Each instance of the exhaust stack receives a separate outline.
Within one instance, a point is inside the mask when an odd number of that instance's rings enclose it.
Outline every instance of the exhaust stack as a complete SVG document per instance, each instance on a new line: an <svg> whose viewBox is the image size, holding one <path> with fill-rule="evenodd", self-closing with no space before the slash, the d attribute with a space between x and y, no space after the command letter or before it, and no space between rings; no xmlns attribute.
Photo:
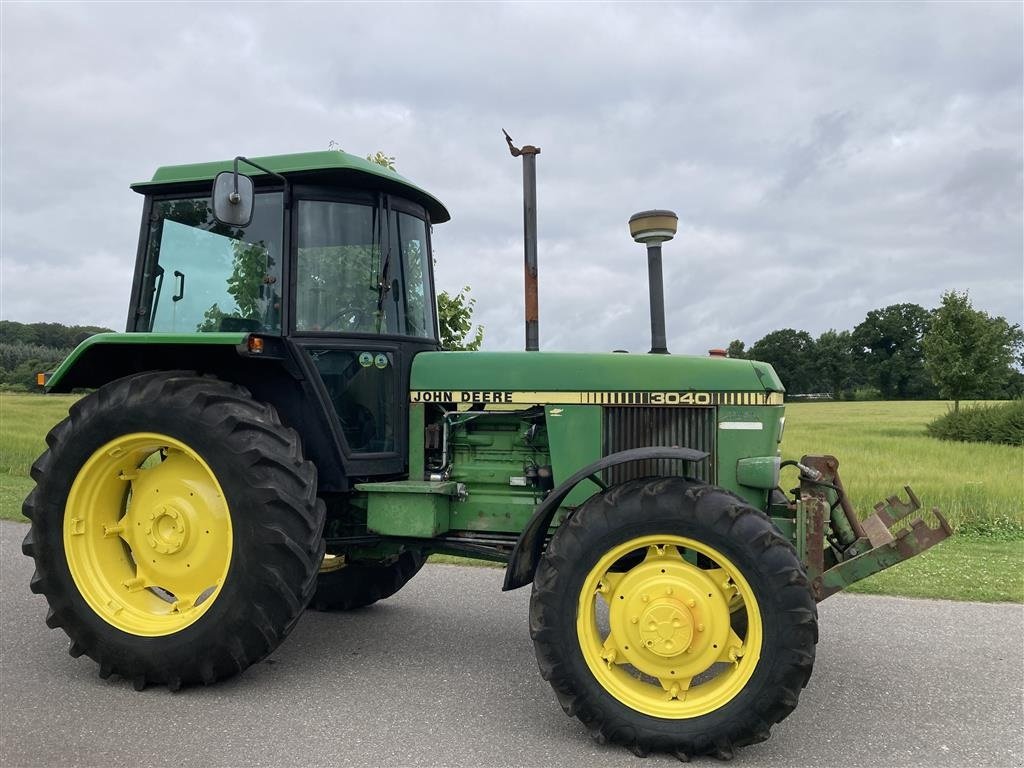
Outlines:
<svg viewBox="0 0 1024 768"><path fill-rule="evenodd" d="M538 293L536 190L536 157L541 151L539 147L525 145L521 148L515 147L510 136L503 130L509 149L513 157L523 157L524 231L525 281L525 351L539 351L539 316Z"/></svg>
<svg viewBox="0 0 1024 768"><path fill-rule="evenodd" d="M648 257L650 306L652 346L650 354L668 354L666 338L661 243L672 239L677 231L678 217L674 212L666 210L650 210L634 214L629 220L630 233L635 241L646 245Z"/></svg>

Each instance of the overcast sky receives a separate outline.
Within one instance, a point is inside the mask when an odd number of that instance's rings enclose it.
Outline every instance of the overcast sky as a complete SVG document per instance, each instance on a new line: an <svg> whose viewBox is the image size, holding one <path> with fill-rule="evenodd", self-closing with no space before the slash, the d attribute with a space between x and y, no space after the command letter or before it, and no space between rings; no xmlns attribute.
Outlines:
<svg viewBox="0 0 1024 768"><path fill-rule="evenodd" d="M523 345L521 163L509 156L499 129L506 128L517 142L538 145L541 349L643 351L650 347L645 252L629 239L626 221L637 210L668 207L680 215L680 233L665 249L668 340L671 351L700 353L738 337L749 344L775 328L851 329L872 309L904 301L935 307L943 290L968 289L975 307L1024 322L1022 215L1022 4L509 4L87 4L3 2L2 13L2 283L1 318L124 327L142 200L127 184L148 178L158 165L326 149L331 141L360 156L380 149L396 157L399 171L447 203L453 219L434 231L439 288L472 287L489 349L516 349Z"/></svg>

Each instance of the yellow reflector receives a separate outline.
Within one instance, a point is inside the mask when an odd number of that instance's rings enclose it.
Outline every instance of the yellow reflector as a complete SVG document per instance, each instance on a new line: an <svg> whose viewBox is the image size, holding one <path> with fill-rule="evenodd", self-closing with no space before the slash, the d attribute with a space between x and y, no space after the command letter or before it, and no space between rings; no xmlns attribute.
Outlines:
<svg viewBox="0 0 1024 768"><path fill-rule="evenodd" d="M36 375L36 382L39 387L45 386L47 379L47 374L44 372L38 372Z"/></svg>

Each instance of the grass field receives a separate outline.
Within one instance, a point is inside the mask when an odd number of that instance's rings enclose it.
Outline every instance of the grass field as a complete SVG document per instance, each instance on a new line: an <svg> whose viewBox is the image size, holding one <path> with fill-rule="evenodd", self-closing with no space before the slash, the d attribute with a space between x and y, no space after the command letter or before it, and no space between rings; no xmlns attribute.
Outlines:
<svg viewBox="0 0 1024 768"><path fill-rule="evenodd" d="M795 459L806 453L831 453L840 459L842 479L858 511L869 512L873 504L910 483L925 506L940 506L958 530L958 536L925 554L856 585L852 591L926 597L1002 601L1024 601L1024 447L942 442L925 435L924 425L948 407L942 402L872 402L864 403L796 403L788 405L783 455ZM19 506L33 485L28 476L30 465L43 450L46 431L64 416L75 397L0 393L0 518L22 520ZM784 478L784 488L796 484L795 474Z"/></svg>
<svg viewBox="0 0 1024 768"><path fill-rule="evenodd" d="M798 458L803 454L830 453L840 460L840 475L855 506L861 512L869 512L875 503L910 484L925 507L939 506L958 532L1024 539L1024 446L1016 446L940 441L925 434L925 424L946 411L946 402L923 402L878 402L794 403L786 406L787 423L782 447L784 458ZM796 484L795 469L790 476L784 475L783 488Z"/></svg>
<svg viewBox="0 0 1024 768"><path fill-rule="evenodd" d="M0 519L24 520L20 513L21 503L34 485L28 474L32 463L45 449L45 436L49 429L65 416L71 404L77 400L77 396L22 394L0 392Z"/></svg>

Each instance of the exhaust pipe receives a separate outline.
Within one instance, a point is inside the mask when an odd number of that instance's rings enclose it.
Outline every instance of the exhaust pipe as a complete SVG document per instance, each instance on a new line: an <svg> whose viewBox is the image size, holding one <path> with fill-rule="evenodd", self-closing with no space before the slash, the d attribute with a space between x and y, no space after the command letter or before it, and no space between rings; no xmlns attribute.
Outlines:
<svg viewBox="0 0 1024 768"><path fill-rule="evenodd" d="M650 210L634 214L629 220L630 233L635 241L646 245L648 254L649 288L652 345L650 354L668 354L666 339L661 243L672 239L677 231L678 217L674 212L666 210Z"/></svg>
<svg viewBox="0 0 1024 768"><path fill-rule="evenodd" d="M539 325L536 200L536 157L541 151L539 147L525 145L521 148L514 147L511 137L502 129L512 157L522 156L523 160L524 230L525 284L525 351L539 351Z"/></svg>

